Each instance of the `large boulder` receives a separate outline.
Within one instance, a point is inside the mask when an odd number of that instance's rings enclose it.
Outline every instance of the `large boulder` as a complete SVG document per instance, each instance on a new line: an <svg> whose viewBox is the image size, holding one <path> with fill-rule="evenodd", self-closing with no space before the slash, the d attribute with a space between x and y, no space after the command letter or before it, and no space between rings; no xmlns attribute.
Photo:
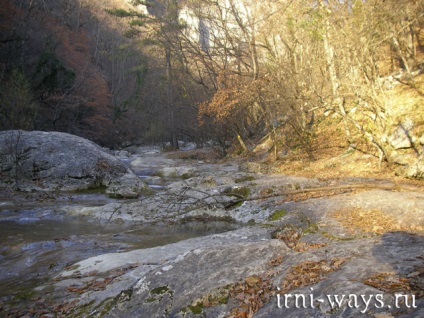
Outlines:
<svg viewBox="0 0 424 318"><path fill-rule="evenodd" d="M0 182L3 186L7 185L23 191L30 191L34 190L43 191L74 191L106 186L106 193L110 196L130 198L139 196L147 187L125 164L113 156L105 152L101 147L90 141L67 133L13 130L0 132Z"/></svg>
<svg viewBox="0 0 424 318"><path fill-rule="evenodd" d="M424 180L424 160L422 159L410 164L406 165L397 169L396 174L408 178L422 180Z"/></svg>

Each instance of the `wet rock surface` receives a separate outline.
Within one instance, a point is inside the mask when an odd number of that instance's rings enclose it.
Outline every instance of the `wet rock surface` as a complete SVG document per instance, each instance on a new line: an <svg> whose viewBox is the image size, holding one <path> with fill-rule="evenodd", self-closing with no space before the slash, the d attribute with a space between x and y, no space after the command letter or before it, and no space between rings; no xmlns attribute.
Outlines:
<svg viewBox="0 0 424 318"><path fill-rule="evenodd" d="M422 188L376 179L352 179L322 180L273 174L254 173L251 169L240 169L237 163L219 163L204 161L168 159L162 154L152 151L146 156L128 156L126 160L139 170L139 176L148 177L152 185L163 185L159 191L135 201L109 202L97 206L75 205L62 205L58 210L65 215L83 216L101 220L137 221L147 224L161 221L186 222L193 220L229 220L244 225L240 229L146 249L99 255L74 264L37 288L37 293L49 298L52 305L45 311L52 313L53 309L68 317L92 316L97 317L359 317L418 317L424 314L424 195ZM167 173L185 171L191 174Z"/></svg>

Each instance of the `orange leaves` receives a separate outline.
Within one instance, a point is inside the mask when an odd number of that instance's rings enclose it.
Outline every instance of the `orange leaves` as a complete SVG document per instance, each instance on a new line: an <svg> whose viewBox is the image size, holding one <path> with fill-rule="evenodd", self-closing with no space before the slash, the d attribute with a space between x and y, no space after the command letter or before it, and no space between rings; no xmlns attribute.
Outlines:
<svg viewBox="0 0 424 318"><path fill-rule="evenodd" d="M246 121L249 116L253 111L253 107L251 107L254 103L255 98L254 93L258 85L256 82L252 86L252 82L247 82L241 77L230 74L220 74L218 77L219 88L211 99L199 105L198 117L199 123L204 124L204 118L208 117L212 118L215 124L221 123L237 123Z"/></svg>
<svg viewBox="0 0 424 318"><path fill-rule="evenodd" d="M236 87L232 88L226 88L218 90L212 98L211 100L200 104L199 109L198 117L201 124L204 116L213 117L215 123L221 123L231 119L236 113L238 108L242 107L242 102L243 92Z"/></svg>
<svg viewBox="0 0 424 318"><path fill-rule="evenodd" d="M283 263L284 259L282 255L276 255L268 261L269 270L259 274L249 276L230 286L223 288L228 291L225 293L225 303L237 303L236 307L232 308L225 318L251 318L257 312L276 295L276 287L272 283L273 277L281 273L281 268L277 268ZM346 259L340 258L333 258L328 260L310 261L305 261L290 267L287 271L283 282L278 290L278 294L283 294L293 289L301 287L315 284L325 279L328 274L339 269ZM202 301L204 307L216 305L216 302L208 302Z"/></svg>
<svg viewBox="0 0 424 318"><path fill-rule="evenodd" d="M234 286L230 293L231 297L239 301L239 307L232 309L228 318L244 318L253 317L253 314L263 307L265 303L269 302L270 298L273 294L273 287L271 281L270 276L266 274L254 275L248 277L243 281L241 281Z"/></svg>
<svg viewBox="0 0 424 318"><path fill-rule="evenodd" d="M81 287L71 286L67 288L68 291L73 292L78 294L82 294L88 291L98 291L106 289L107 285L114 279L109 277L102 280L97 280L88 282L86 285Z"/></svg>
<svg viewBox="0 0 424 318"><path fill-rule="evenodd" d="M389 273L378 273L369 277L365 279L364 284L371 286L384 291L393 293L394 292L405 292L411 289L409 285L408 279L399 277L394 273Z"/></svg>
<svg viewBox="0 0 424 318"><path fill-rule="evenodd" d="M275 255L267 263L268 270L261 273L249 276L233 284L222 287L220 287L204 296L200 299L195 300L193 303L201 307L208 307L215 306L219 304L236 303L236 307L232 308L228 314L224 317L231 318L250 318L261 308L267 303L268 303L275 294L275 287L272 283L272 278L276 276L280 271L277 267L282 263L284 259L282 255Z"/></svg>
<svg viewBox="0 0 424 318"><path fill-rule="evenodd" d="M293 248L294 251L299 252L304 252L308 251L312 249L316 249L321 248L327 245L326 243L312 243L298 242Z"/></svg>
<svg viewBox="0 0 424 318"><path fill-rule="evenodd" d="M89 291L99 291L103 290L118 277L126 273L126 272L135 268L139 265L137 264L129 264L127 265L113 269L105 273L108 276L102 279L98 278L94 279L94 278L99 276L98 271L93 271L83 275L78 274L78 272L72 277L74 278L93 277L93 280L89 281L83 286L70 286L66 288L68 291L73 292L78 294L82 294Z"/></svg>
<svg viewBox="0 0 424 318"><path fill-rule="evenodd" d="M307 261L303 262L291 267L288 271L284 280L281 286L280 294L284 294L290 290L301 287L315 284L325 279L327 274L336 270L346 261L340 258L334 258L330 260L311 261Z"/></svg>
<svg viewBox="0 0 424 318"><path fill-rule="evenodd" d="M271 267L275 267L279 265L283 262L283 255L282 257L281 255L271 259L268 263L269 266Z"/></svg>
<svg viewBox="0 0 424 318"><path fill-rule="evenodd" d="M284 241L287 246L293 250L297 252L305 252L311 249L315 249L320 248L327 245L324 243L308 243L299 241L302 236L302 230L295 228L291 226L286 226L286 227L278 229L272 233L272 238L278 239Z"/></svg>
<svg viewBox="0 0 424 318"><path fill-rule="evenodd" d="M422 226L418 225L405 225L401 224L394 218L383 211L376 209L348 208L333 211L333 217L345 227L353 234L364 232L369 233L382 234L393 231L402 231L421 232L424 230Z"/></svg>
<svg viewBox="0 0 424 318"><path fill-rule="evenodd" d="M297 244L302 235L300 231L299 230L289 226L285 227L286 228L276 230L272 235L273 238L278 239L284 241L289 248L294 248Z"/></svg>
<svg viewBox="0 0 424 318"><path fill-rule="evenodd" d="M424 266L415 266L414 271L409 274L405 277L402 277L398 274L389 272L379 273L372 275L365 279L363 283L388 293L395 293L399 292L404 294L409 292L413 294L418 298L424 298Z"/></svg>

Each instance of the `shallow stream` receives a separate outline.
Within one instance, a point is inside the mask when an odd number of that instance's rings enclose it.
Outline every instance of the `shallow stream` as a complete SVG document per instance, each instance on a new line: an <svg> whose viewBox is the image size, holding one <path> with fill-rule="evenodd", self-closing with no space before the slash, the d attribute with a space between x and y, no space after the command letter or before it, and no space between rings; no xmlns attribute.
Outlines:
<svg viewBox="0 0 424 318"><path fill-rule="evenodd" d="M105 220L93 220L66 216L55 212L55 204L59 205L66 202L59 198L55 202L39 206L9 209L4 205L0 214L0 302L11 300L44 283L50 277L76 262L99 254L145 248L163 245L190 238L228 231L240 227L236 224L225 222L202 222L146 224L134 223L116 223ZM104 199L98 194L87 195L71 199L74 204L103 204L109 199Z"/></svg>

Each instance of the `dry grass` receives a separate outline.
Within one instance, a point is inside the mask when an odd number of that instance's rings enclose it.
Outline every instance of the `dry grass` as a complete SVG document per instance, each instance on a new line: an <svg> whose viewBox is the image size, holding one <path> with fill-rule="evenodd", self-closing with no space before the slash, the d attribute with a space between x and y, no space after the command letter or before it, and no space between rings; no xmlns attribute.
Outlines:
<svg viewBox="0 0 424 318"><path fill-rule="evenodd" d="M278 162L274 164L277 171L287 174L324 179L346 177L382 177L386 178L395 175L384 164L380 165L375 148L371 146L362 138L358 134L355 138L356 146L358 150L348 149L348 145L343 125L339 118L328 118L319 124L315 133L315 137L310 141L312 151L308 154L301 148L290 150L287 156ZM357 132L354 128L351 133Z"/></svg>
<svg viewBox="0 0 424 318"><path fill-rule="evenodd" d="M301 148L290 150L289 154L276 164L276 170L287 174L326 179L330 178L351 177L384 178L396 179L393 167L388 167L386 163L379 163L377 150L365 139L359 133L356 128L351 127L352 136L358 150L349 150L343 124L340 118L329 116L318 125L315 136L310 142L312 151L308 154ZM403 80L395 85L393 89L384 92L385 96L388 120L388 133L393 132L396 126L408 119L412 120L414 127L411 133L418 137L424 135L424 73L409 80Z"/></svg>
<svg viewBox="0 0 424 318"><path fill-rule="evenodd" d="M410 80L404 80L397 84L394 89L387 92L387 97L389 114L394 118L394 125L408 118L412 119L415 125L416 134L424 133L424 74L421 74Z"/></svg>
<svg viewBox="0 0 424 318"><path fill-rule="evenodd" d="M383 234L389 232L395 231L420 232L424 231L424 227L419 225L403 226L399 224L397 220L387 215L379 209L372 209L352 208L350 209L343 209L337 210L332 213L332 216L336 219L352 234L357 234L358 232L367 233Z"/></svg>
<svg viewBox="0 0 424 318"><path fill-rule="evenodd" d="M383 178L388 179L395 178L394 172L384 164L380 165L378 160L379 159L371 155L362 154L358 151L354 151L350 153L344 153L341 151L336 149L333 157L325 155L315 160L309 160L305 158L298 159L292 158L282 161L277 164L277 170L282 173L287 174L322 179L331 179L344 177L377 178Z"/></svg>

